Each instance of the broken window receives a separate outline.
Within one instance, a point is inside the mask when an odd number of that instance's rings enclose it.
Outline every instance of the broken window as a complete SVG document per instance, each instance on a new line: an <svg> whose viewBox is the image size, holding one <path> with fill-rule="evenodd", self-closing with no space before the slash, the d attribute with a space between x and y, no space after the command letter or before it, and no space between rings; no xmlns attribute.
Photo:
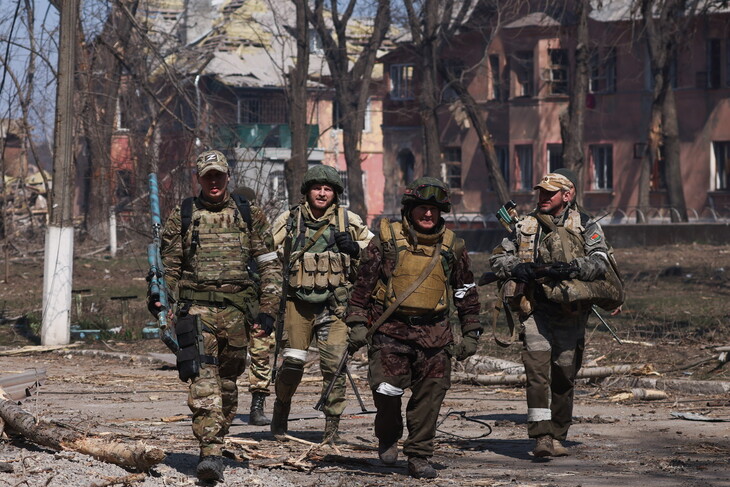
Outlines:
<svg viewBox="0 0 730 487"><path fill-rule="evenodd" d="M393 100L410 100L414 98L413 80L414 66L413 64L399 64L390 66L390 95Z"/></svg>
<svg viewBox="0 0 730 487"><path fill-rule="evenodd" d="M568 51L565 49L548 49L548 54L550 65L547 71L548 93L554 95L563 95L568 94L568 70L569 66L568 59Z"/></svg>
<svg viewBox="0 0 730 487"><path fill-rule="evenodd" d="M547 144L548 172L554 172L558 169L564 167L563 152L563 148L562 144Z"/></svg>
<svg viewBox="0 0 730 487"><path fill-rule="evenodd" d="M517 162L516 167L519 173L517 176L518 187L515 189L525 191L531 191L533 188L533 150L532 145L528 144L523 145L515 145L515 151Z"/></svg>
<svg viewBox="0 0 730 487"><path fill-rule="evenodd" d="M593 167L593 174L592 189L599 190L608 190L612 188L612 174L613 168L612 149L612 145L591 145L590 150Z"/></svg>
<svg viewBox="0 0 730 487"><path fill-rule="evenodd" d="M502 88L500 66L500 60L499 55L489 55L489 62L491 77L491 86L490 99L500 101L502 100Z"/></svg>
<svg viewBox="0 0 730 487"><path fill-rule="evenodd" d="M616 80L617 76L616 69L616 52L615 48L610 48L603 51L597 49L592 52L590 59L590 76L589 91L592 93L612 93L616 91Z"/></svg>
<svg viewBox="0 0 730 487"><path fill-rule="evenodd" d="M442 171L442 178L448 185L452 189L460 189L462 186L462 153L460 147L446 147L442 155L443 156Z"/></svg>
<svg viewBox="0 0 730 487"><path fill-rule="evenodd" d="M532 51L517 51L512 58L512 68L515 75L516 87L515 96L520 97L531 97L534 93L534 56Z"/></svg>

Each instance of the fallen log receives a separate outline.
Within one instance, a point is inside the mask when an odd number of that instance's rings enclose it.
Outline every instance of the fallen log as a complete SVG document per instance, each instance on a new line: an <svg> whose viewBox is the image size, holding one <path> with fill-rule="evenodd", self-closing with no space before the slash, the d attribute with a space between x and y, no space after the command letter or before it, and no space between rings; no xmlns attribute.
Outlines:
<svg viewBox="0 0 730 487"><path fill-rule="evenodd" d="M579 370L576 378L601 378L616 375L645 375L649 373L653 370L650 365L616 365L618 366L594 367L590 367ZM461 382L470 383L478 385L515 385L527 383L525 374L490 375L475 375L471 376L466 374L454 373L452 378L457 382Z"/></svg>
<svg viewBox="0 0 730 487"><path fill-rule="evenodd" d="M36 444L58 450L66 450L80 452L91 456L99 460L126 468L133 468L144 472L164 460L165 454L161 449L149 446L139 442L135 444L127 444L107 439L84 435L69 428L48 423L44 421L37 423L34 417L13 402L0 399L0 417L5 423L6 429L21 435L27 440Z"/></svg>

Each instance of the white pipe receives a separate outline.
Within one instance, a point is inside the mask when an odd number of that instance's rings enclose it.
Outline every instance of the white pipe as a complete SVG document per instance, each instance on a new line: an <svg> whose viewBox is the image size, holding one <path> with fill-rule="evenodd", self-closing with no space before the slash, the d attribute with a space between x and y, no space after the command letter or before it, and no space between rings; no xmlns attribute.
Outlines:
<svg viewBox="0 0 730 487"><path fill-rule="evenodd" d="M70 321L72 298L73 248L74 230L73 226L65 227L49 226L46 233L43 292L43 313L41 333L41 345L64 345L70 343Z"/></svg>
<svg viewBox="0 0 730 487"><path fill-rule="evenodd" d="M116 216L114 208L110 208L109 220L110 254L111 258L115 258L117 251L117 233Z"/></svg>

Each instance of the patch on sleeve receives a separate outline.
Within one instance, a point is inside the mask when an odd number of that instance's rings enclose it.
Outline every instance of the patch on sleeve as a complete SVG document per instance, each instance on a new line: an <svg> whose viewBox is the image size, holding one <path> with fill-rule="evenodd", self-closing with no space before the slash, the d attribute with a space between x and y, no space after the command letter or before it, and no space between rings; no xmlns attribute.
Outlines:
<svg viewBox="0 0 730 487"><path fill-rule="evenodd" d="M597 232L594 232L589 238L589 244L595 244L601 241L602 240L602 236Z"/></svg>

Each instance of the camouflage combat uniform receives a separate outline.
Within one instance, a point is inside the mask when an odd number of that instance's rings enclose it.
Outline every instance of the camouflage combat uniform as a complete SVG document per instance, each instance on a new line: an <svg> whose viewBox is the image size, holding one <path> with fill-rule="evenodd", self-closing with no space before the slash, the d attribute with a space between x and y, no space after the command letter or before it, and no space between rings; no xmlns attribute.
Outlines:
<svg viewBox="0 0 730 487"><path fill-rule="evenodd" d="M405 301L373 334L369 348L369 382L378 411L375 421L375 432L381 446L395 444L402 435L401 398L406 388L411 388L412 394L406 409L408 437L402 450L410 458L430 458L433 454L437 419L442 402L450 385L452 330L449 320L450 302L455 306L464 334L482 331L478 318L480 306L467 251L463 247L463 240L455 238L462 250L458 252L441 251L441 265L435 265L442 279L437 295L443 296L439 303L440 311L426 310L415 314L413 309L403 314ZM365 251L351 297L346 322L351 326L361 323L370 324L378 319L388 305L379 289L379 285L398 273L396 259L386 257L386 248L391 242L383 241L382 230L370 243ZM399 238L405 237L409 246L430 257L438 243L443 241L447 230L442 218L435 232L428 234L416 232L404 218L403 224L393 223L394 231ZM409 279L414 282L420 273ZM427 284L438 281L425 281L422 288Z"/></svg>
<svg viewBox="0 0 730 487"><path fill-rule="evenodd" d="M249 232L232 198L227 194L221 203L211 204L200 198L195 198L192 222L185 235L181 235L181 207L177 207L166 222L162 238L162 253L166 280L173 294L178 310L189 308L187 313L200 316L203 327L203 341L206 355L217 359L217 364L203 364L199 375L192 380L189 391L188 404L193 414L193 432L200 444L201 456L220 455L225 436L236 413L238 398L237 379L245 370L247 344L249 340L249 327L259 312L275 316L280 292L281 265L274 251L272 235L264 214L257 206L251 206L252 232ZM260 276L260 299L246 268L250 255L256 259Z"/></svg>
<svg viewBox="0 0 730 487"><path fill-rule="evenodd" d="M347 347L347 327L343 320L353 273L358 263L347 254L341 253L333 239L334 232L343 231L338 222L339 216L344 210L349 226L348 233L362 251L373 236L359 216L335 204L331 205L320 218L314 218L308 202L304 201L292 210L284 212L273 223L274 242L281 256L288 232L292 240L290 280L286 306L283 349L283 363L275 385L277 399L273 416L286 419L291 399L302 377L304 363L310 344L315 337L320 356L320 368L323 378L323 391L333 378L339 362ZM341 375L323 408L329 425L333 424L336 433L339 418L345 407L345 376ZM323 225L328 226L304 254L301 251ZM328 262L322 270L324 255L328 255Z"/></svg>
<svg viewBox="0 0 730 487"><path fill-rule="evenodd" d="M533 310L530 314L520 313L520 335L523 342L522 358L527 376L528 434L530 438L538 438L546 435L560 441L565 439L572 420L574 387L576 376L582 362L585 326L591 311L590 306L558 304L547 299L542 286L533 281L529 284L528 293ZM537 211L518 221L514 234L494 250L490 262L492 268L500 278L508 279L512 270L521 262L534 262L538 264L548 264L565 260L561 245L555 245L557 232L538 220ZM606 274L608 249L601 226L571 204L559 216L539 215L542 219L549 218L557 229L561 227L579 238L573 240L584 246L576 255L585 255L573 261L580 267L576 278L585 281L591 281Z"/></svg>

